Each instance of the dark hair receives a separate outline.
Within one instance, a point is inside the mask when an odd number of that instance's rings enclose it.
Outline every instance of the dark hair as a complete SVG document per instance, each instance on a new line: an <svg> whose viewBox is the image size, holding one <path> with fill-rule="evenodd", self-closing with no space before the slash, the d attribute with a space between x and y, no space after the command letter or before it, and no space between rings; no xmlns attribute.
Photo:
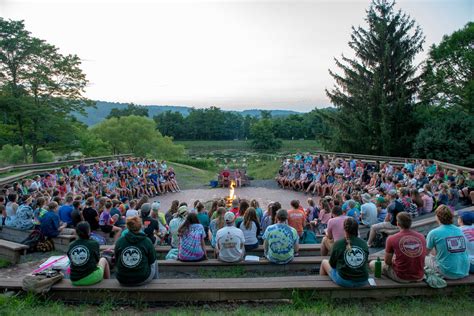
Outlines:
<svg viewBox="0 0 474 316"><path fill-rule="evenodd" d="M189 213L186 218L182 225L180 226L178 230L178 234L179 236L183 236L188 232L190 225L195 224L199 224L199 220L196 213Z"/></svg>
<svg viewBox="0 0 474 316"><path fill-rule="evenodd" d="M111 208L113 204L111 200L110 199L106 201L104 206L105 206L106 209L110 209Z"/></svg>
<svg viewBox="0 0 474 316"><path fill-rule="evenodd" d="M247 200L243 200L240 202L239 209L239 215L244 217L245 213L249 207L250 206L248 201Z"/></svg>
<svg viewBox="0 0 474 316"><path fill-rule="evenodd" d="M15 193L10 193L7 198L9 202L16 202L17 198L17 194Z"/></svg>
<svg viewBox="0 0 474 316"><path fill-rule="evenodd" d="M272 224L276 223L275 222L277 212L281 209L281 204L278 202L274 202L271 207L271 214Z"/></svg>
<svg viewBox="0 0 474 316"><path fill-rule="evenodd" d="M286 210L282 209L278 210L278 211L276 215L277 220L280 221L286 221L288 218L288 212Z"/></svg>
<svg viewBox="0 0 474 316"><path fill-rule="evenodd" d="M357 221L353 218L349 217L345 219L344 224L344 231L350 236L345 238L346 240L346 249L349 251L353 250L352 249L350 239L350 237L357 237L358 235L358 225Z"/></svg>
<svg viewBox="0 0 474 316"><path fill-rule="evenodd" d="M198 202L195 206L196 209L199 214L204 208L204 204L198 201Z"/></svg>
<svg viewBox="0 0 474 316"><path fill-rule="evenodd" d="M337 217L338 216L342 215L342 208L338 206L334 206L332 210L332 214Z"/></svg>
<svg viewBox="0 0 474 316"><path fill-rule="evenodd" d="M290 203L291 206L295 209L299 208L300 202L297 200L292 200Z"/></svg>
<svg viewBox="0 0 474 316"><path fill-rule="evenodd" d="M75 200L72 205L75 209L78 209L81 205L81 201Z"/></svg>
<svg viewBox="0 0 474 316"><path fill-rule="evenodd" d="M412 219L410 215L406 212L401 212L396 215L397 223L402 229L408 229L410 228L412 223Z"/></svg>
<svg viewBox="0 0 474 316"><path fill-rule="evenodd" d="M78 223L76 227L76 232L79 238L82 239L89 239L90 237L90 225L89 223L85 221L82 221Z"/></svg>
<svg viewBox="0 0 474 316"><path fill-rule="evenodd" d="M177 200L173 200L171 204L171 206L169 212L171 214L173 214L177 212L178 210L179 201Z"/></svg>

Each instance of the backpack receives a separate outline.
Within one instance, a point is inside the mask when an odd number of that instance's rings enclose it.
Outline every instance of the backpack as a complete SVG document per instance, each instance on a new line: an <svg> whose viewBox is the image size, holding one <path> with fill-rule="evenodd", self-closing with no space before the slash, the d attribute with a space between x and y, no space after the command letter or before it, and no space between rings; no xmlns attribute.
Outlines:
<svg viewBox="0 0 474 316"><path fill-rule="evenodd" d="M36 246L36 251L44 252L48 252L53 250L55 249L54 244L54 242L49 238L44 238L40 240L39 240Z"/></svg>
<svg viewBox="0 0 474 316"><path fill-rule="evenodd" d="M35 251L38 243L42 240L44 240L44 236L41 232L40 230L33 230L27 238L21 242L21 244L28 246L27 253L31 253Z"/></svg>
<svg viewBox="0 0 474 316"><path fill-rule="evenodd" d="M106 245L107 243L106 238L102 236L93 232L91 232L90 237L92 239L98 242L100 246L101 245Z"/></svg>
<svg viewBox="0 0 474 316"><path fill-rule="evenodd" d="M316 234L313 231L309 230L304 230L299 242L301 244L316 244L318 243Z"/></svg>
<svg viewBox="0 0 474 316"><path fill-rule="evenodd" d="M372 246L375 248L385 248L385 244L388 237L388 235L384 233L378 232L377 232L372 242ZM369 238L370 230L367 234L367 239Z"/></svg>
<svg viewBox="0 0 474 316"><path fill-rule="evenodd" d="M412 203L409 203L411 204L407 207L405 207L405 212L406 212L411 215L411 218L414 218L418 216L419 215L418 210L418 208L416 204Z"/></svg>
<svg viewBox="0 0 474 316"><path fill-rule="evenodd" d="M22 283L22 289L27 292L31 292L37 294L43 294L48 292L54 284L60 281L64 276L63 274L57 271L53 270L45 270L35 274L28 274L23 278Z"/></svg>

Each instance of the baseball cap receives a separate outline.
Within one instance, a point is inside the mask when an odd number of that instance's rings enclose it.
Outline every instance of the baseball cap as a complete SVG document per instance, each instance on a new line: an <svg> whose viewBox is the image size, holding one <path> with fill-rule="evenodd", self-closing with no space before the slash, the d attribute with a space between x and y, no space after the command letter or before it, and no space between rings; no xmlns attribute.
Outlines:
<svg viewBox="0 0 474 316"><path fill-rule="evenodd" d="M160 207L160 202L158 201L156 201L152 203L151 207L153 211L158 211Z"/></svg>
<svg viewBox="0 0 474 316"><path fill-rule="evenodd" d="M187 206L184 205L180 207L179 206L178 213L181 216L186 216L188 212L188 210Z"/></svg>
<svg viewBox="0 0 474 316"><path fill-rule="evenodd" d="M234 221L235 217L234 213L232 212L226 212L224 216L225 221L228 223L230 223Z"/></svg>
<svg viewBox="0 0 474 316"><path fill-rule="evenodd" d="M474 220L474 212L472 211L464 211L460 216L464 224L468 226L473 224Z"/></svg>

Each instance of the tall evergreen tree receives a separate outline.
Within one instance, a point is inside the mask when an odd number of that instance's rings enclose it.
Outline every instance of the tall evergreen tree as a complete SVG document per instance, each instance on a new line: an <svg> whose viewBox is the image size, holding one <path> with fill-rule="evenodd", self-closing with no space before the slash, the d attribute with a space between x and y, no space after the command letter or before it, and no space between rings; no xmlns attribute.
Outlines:
<svg viewBox="0 0 474 316"><path fill-rule="evenodd" d="M417 128L413 114L414 98L419 80L415 74L417 67L413 63L416 54L421 51L424 38L421 28L405 13L394 10L395 1L386 0L373 0L366 17L367 27L353 27L349 44L356 56L352 59L342 55L341 60L336 59L336 64L342 71L341 75L330 70L331 75L337 83L331 91L325 91L339 111L328 116L336 130L332 136L332 149L360 153L367 153L400 156L409 154Z"/></svg>

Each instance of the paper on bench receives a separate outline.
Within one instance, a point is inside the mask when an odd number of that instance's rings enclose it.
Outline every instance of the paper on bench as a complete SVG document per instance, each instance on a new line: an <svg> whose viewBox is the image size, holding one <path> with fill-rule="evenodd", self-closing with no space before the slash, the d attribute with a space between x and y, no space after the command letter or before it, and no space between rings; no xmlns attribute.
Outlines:
<svg viewBox="0 0 474 316"><path fill-rule="evenodd" d="M68 268L69 264L70 264L69 259L67 256L51 256L43 263L39 266L39 268L43 268L43 267L47 266L53 262L54 262L51 266L52 269L59 269L63 270Z"/></svg>
<svg viewBox="0 0 474 316"><path fill-rule="evenodd" d="M246 255L245 257L245 261L248 262L259 262L259 258L260 259L258 256L250 255Z"/></svg>

